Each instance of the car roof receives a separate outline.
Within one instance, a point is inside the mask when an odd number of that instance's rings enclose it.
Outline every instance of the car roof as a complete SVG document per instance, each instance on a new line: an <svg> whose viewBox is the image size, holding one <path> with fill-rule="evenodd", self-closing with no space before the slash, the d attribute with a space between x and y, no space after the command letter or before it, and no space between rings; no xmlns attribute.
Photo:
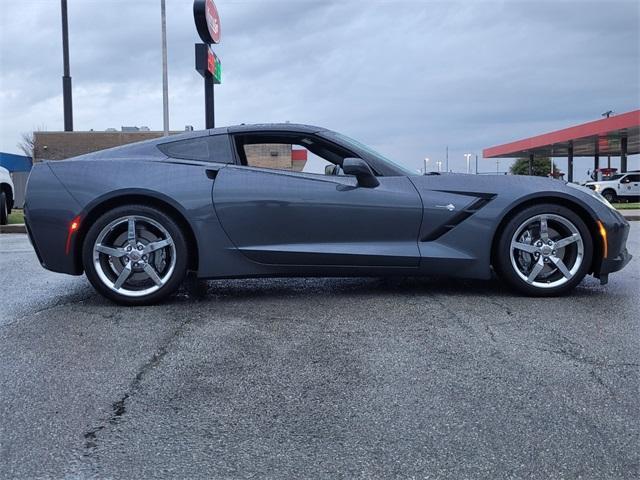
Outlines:
<svg viewBox="0 0 640 480"><path fill-rule="evenodd" d="M228 127L227 129L228 133L256 132L267 131L284 131L300 133L315 133L328 130L325 128L311 125L290 123L265 123L261 124L242 124Z"/></svg>

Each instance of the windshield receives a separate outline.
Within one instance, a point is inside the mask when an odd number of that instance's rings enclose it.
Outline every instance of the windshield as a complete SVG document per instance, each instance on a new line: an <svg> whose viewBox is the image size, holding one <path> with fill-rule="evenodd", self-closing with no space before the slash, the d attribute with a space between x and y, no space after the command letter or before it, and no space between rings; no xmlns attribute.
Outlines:
<svg viewBox="0 0 640 480"><path fill-rule="evenodd" d="M611 181L612 180L617 180L623 177L626 174L614 174L612 175L603 177L603 180Z"/></svg>
<svg viewBox="0 0 640 480"><path fill-rule="evenodd" d="M344 143L352 146L356 148L365 152L375 158L380 162L389 164L397 169L402 171L404 175L411 176L418 174L410 170L405 167L400 165L384 156L370 147L356 140L339 133L335 132L330 132L330 134L336 137Z"/></svg>

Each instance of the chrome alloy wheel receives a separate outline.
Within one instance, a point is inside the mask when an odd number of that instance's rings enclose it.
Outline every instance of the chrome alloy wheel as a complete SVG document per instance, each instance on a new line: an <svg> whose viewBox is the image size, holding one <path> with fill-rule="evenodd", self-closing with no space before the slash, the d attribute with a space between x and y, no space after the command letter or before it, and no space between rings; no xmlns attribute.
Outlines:
<svg viewBox="0 0 640 480"><path fill-rule="evenodd" d="M554 288L565 284L573 278L579 270L584 260L584 244L583 239L577 227L570 221L560 215L552 214L540 214L526 220L517 228L511 240L510 255L511 263L515 271L520 278L532 286L540 288Z"/></svg>
<svg viewBox="0 0 640 480"><path fill-rule="evenodd" d="M169 233L159 222L145 216L133 215L119 218L111 222L101 230L93 246L93 261L96 272L101 281L110 289L119 294L130 297L139 297L151 294L163 287L170 279L174 271L176 263L176 251L174 242Z"/></svg>

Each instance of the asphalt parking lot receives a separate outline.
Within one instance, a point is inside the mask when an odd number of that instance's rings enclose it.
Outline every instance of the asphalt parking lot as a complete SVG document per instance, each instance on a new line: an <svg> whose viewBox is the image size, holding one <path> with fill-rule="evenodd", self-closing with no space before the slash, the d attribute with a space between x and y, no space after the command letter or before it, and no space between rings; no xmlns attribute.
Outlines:
<svg viewBox="0 0 640 480"><path fill-rule="evenodd" d="M391 478L637 478L640 467L640 224L634 221L630 242L634 261L605 287L589 277L570 298L526 299L506 291L500 283L423 279L293 279L208 282L204 291L186 290L165 305L133 309L114 306L95 294L84 277L70 277L44 272L23 235L0 235L0 478Z"/></svg>

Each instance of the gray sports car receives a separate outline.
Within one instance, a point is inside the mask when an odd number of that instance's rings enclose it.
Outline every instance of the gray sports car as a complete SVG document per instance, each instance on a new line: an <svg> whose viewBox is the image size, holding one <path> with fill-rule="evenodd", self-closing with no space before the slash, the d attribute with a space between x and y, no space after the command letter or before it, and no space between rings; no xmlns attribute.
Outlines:
<svg viewBox="0 0 640 480"><path fill-rule="evenodd" d="M353 139L326 129L306 125L270 124L236 126L155 139L61 161L36 163L28 181L25 214L29 235L42 265L51 271L86 276L97 290L114 301L130 305L155 303L175 291L190 270L200 278L236 278L240 277L442 275L489 280L493 271L515 289L527 295L546 296L570 292L589 272L605 283L609 273L622 269L631 258L625 246L630 225L595 191L556 180L532 177L449 174L420 175L407 170Z"/></svg>

